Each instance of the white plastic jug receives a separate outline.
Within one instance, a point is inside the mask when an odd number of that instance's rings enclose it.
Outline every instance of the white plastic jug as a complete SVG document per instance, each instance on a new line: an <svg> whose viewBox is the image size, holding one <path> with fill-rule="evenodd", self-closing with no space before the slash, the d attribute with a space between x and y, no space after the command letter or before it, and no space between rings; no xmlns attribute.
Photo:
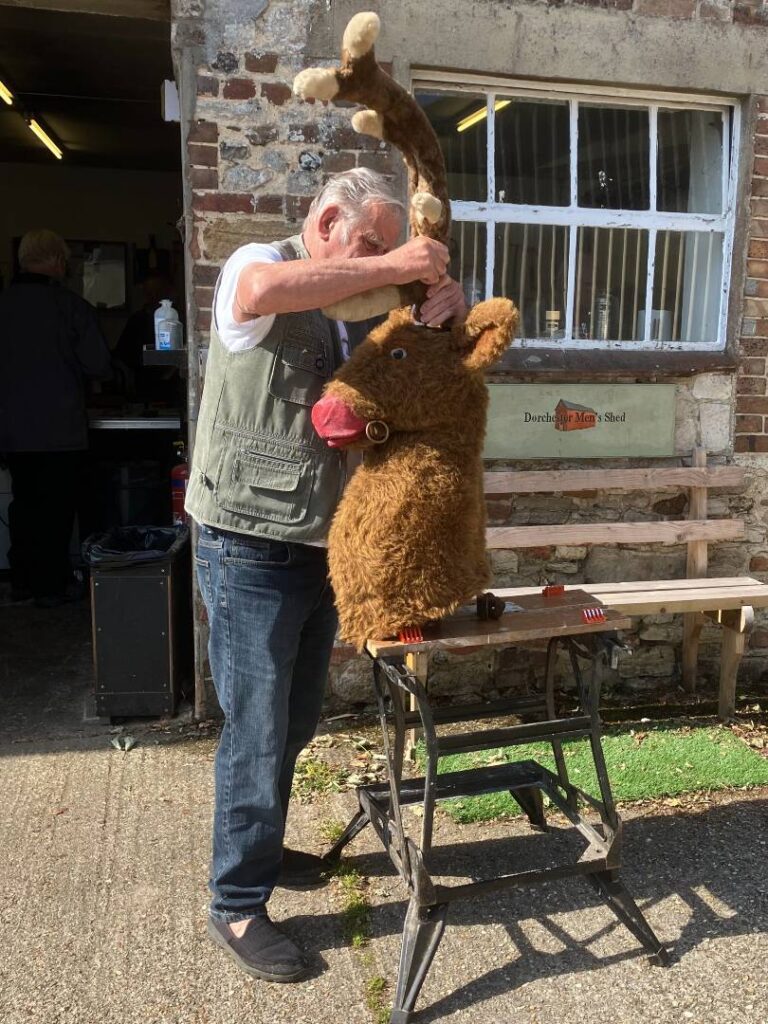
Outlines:
<svg viewBox="0 0 768 1024"><path fill-rule="evenodd" d="M155 347L159 350L181 349L182 345L182 326L179 319L178 313L173 306L170 299L163 299L154 314L155 340Z"/></svg>

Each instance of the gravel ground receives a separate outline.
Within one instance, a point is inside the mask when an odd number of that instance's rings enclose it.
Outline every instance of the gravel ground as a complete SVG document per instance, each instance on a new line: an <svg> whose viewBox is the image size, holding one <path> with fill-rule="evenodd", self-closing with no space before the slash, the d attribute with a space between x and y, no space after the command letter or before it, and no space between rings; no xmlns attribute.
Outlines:
<svg viewBox="0 0 768 1024"><path fill-rule="evenodd" d="M243 1020L253 1024L379 1024L381 1013L365 1004L371 979L387 979L381 1002L391 999L405 907L403 890L369 828L349 849L348 863L368 879L371 939L366 950L351 949L345 936L342 895L337 880L319 891L275 893L271 910L313 958L313 978L295 986L270 986L247 978L205 938L206 878L211 808L211 773L215 736L194 737L147 732L128 754L111 748L108 735L0 744L0 785L5 796L0 809L0 870L5 883L0 913L0 1020L5 1024L33 1021L49 1024L231 1024ZM624 880L661 939L675 949L670 968L651 967L635 942L582 881L570 880L453 906L444 938L419 1000L417 1022L565 1024L599 1021L657 1024L764 1024L768 1017L768 874L768 790L723 794L690 807L651 805L624 810ZM437 824L438 870L450 881L491 875L571 849L558 820L547 835L533 834L522 821L458 826L442 816ZM294 808L288 839L309 849L322 850L324 825L346 819L355 806L352 793L329 793Z"/></svg>

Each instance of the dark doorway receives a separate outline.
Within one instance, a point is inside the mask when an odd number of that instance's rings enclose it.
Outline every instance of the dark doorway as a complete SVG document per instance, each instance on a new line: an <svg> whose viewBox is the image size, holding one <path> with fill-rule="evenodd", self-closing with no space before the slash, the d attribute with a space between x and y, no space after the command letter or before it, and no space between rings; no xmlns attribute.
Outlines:
<svg viewBox="0 0 768 1024"><path fill-rule="evenodd" d="M0 79L12 100L0 102L0 290L9 288L18 270L18 245L25 232L45 227L65 239L71 255L65 286L91 302L112 357L113 379L88 388L89 438L88 469L70 549L73 573L84 581L84 598L50 610L11 599L7 557L11 480L0 451L0 698L8 702L14 731L66 727L81 719L93 686L90 665L91 623L87 591L88 573L80 558L80 544L90 532L113 525L170 524L170 471L176 460L175 445L185 439L185 376L182 353L161 363L150 353L154 338L153 311L160 295L171 299L183 322L185 305L183 264L180 124L165 119L161 97L174 82L168 0L71 4L66 12L40 0L21 6L0 2ZM29 125L33 120L60 151L60 158Z"/></svg>

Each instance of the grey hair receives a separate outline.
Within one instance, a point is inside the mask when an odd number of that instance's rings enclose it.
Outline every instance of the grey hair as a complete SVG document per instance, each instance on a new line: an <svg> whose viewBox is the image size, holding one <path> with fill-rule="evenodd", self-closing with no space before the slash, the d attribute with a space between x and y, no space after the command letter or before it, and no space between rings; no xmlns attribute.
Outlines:
<svg viewBox="0 0 768 1024"><path fill-rule="evenodd" d="M18 252L19 265L24 269L30 266L53 263L60 258L66 262L70 255L70 251L64 240L56 233L47 229L36 229L25 233L20 242Z"/></svg>
<svg viewBox="0 0 768 1024"><path fill-rule="evenodd" d="M338 206L343 213L347 235L350 227L358 222L368 206L383 205L394 208L404 217L405 205L397 196L388 179L384 175L367 168L359 167L332 175L313 200L303 225L304 229L311 223L317 220L328 206L333 205Z"/></svg>

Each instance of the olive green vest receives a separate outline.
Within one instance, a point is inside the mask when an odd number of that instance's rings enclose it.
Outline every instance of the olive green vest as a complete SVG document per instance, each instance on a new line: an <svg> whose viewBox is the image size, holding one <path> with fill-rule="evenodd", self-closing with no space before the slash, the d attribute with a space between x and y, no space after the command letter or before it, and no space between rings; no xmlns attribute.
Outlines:
<svg viewBox="0 0 768 1024"><path fill-rule="evenodd" d="M317 311L278 315L266 339L247 351L229 352L220 341L214 320L185 507L197 522L231 531L293 542L323 541L345 483L345 455L328 447L315 432L310 419L311 409L342 359L336 324ZM284 259L309 258L300 235L276 244ZM350 346L366 335L367 324L348 325Z"/></svg>

